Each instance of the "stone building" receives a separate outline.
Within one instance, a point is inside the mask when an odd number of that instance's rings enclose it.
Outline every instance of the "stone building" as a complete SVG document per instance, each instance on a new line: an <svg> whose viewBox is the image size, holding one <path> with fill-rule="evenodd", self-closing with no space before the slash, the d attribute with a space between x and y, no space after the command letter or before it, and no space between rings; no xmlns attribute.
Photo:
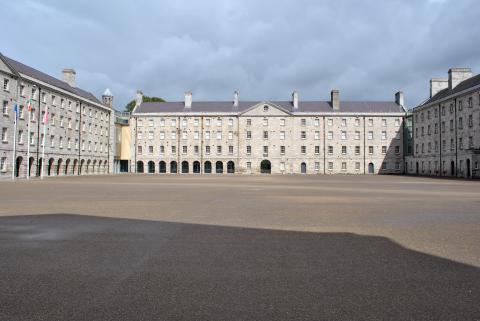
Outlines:
<svg viewBox="0 0 480 321"><path fill-rule="evenodd" d="M186 92L184 102L150 103L142 102L142 92L137 93L137 103L131 118L132 144L132 171L143 173L261 173L292 174L296 173L317 174L402 174L404 165L403 150L403 119L405 115L403 93L398 91L393 102L355 102L341 101L339 91L333 89L330 101L301 101L297 92L293 92L291 101L240 101L238 92L234 93L233 100L224 102L193 102L192 93Z"/></svg>
<svg viewBox="0 0 480 321"><path fill-rule="evenodd" d="M418 107L414 108L410 116L412 121L413 150L412 155L406 155L406 172L410 174L455 177L479 177L480 147L480 75L472 77L472 71L467 68L451 68L448 73L448 79L431 79L430 84L430 97Z"/></svg>
<svg viewBox="0 0 480 321"><path fill-rule="evenodd" d="M0 92L0 101L2 108L0 119L1 140L0 145L0 180L14 177L39 176L43 166L44 176L51 176L109 173L113 170L112 128L113 124L112 102L114 97L104 94L102 103L92 94L77 87L75 83L76 72L71 69L63 69L63 81L50 76L26 65L0 54L0 81L2 85ZM49 119L45 138L43 132L43 116L46 104L48 107ZM17 103L19 107L19 116L16 132L14 136L14 124L15 116L14 107ZM27 103L30 99L32 106L30 128L28 133L28 118ZM42 144L45 140L45 161L42 157ZM27 156L28 146L30 150L30 160ZM14 156L14 143L17 150Z"/></svg>

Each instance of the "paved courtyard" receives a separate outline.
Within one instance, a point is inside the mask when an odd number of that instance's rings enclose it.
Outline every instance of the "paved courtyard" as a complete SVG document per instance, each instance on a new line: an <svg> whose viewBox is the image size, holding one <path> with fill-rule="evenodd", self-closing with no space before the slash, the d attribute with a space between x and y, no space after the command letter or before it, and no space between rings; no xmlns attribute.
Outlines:
<svg viewBox="0 0 480 321"><path fill-rule="evenodd" d="M198 176L123 175L109 176L52 178L41 181L0 182L0 320L480 320L480 182L409 177L375 176Z"/></svg>

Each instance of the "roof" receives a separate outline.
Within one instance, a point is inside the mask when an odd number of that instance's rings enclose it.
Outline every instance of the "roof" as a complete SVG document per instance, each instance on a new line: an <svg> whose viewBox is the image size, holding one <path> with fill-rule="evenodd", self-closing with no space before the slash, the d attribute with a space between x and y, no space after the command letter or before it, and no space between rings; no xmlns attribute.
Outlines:
<svg viewBox="0 0 480 321"><path fill-rule="evenodd" d="M109 88L107 88L103 94L103 96L113 97L113 96Z"/></svg>
<svg viewBox="0 0 480 321"><path fill-rule="evenodd" d="M221 101L203 102L193 102L191 108L185 110L184 102L144 102L135 110L135 114L142 113L177 113L218 112L222 113L227 112L241 113L263 101L240 101L237 107L233 106L233 102L229 101L219 102ZM358 102L342 101L338 112L353 113L404 113L403 108L394 102L368 101ZM293 105L291 101L271 101L266 102L277 106L291 112L313 112L324 113L333 111L332 107L329 101L299 101L298 109L294 110Z"/></svg>
<svg viewBox="0 0 480 321"><path fill-rule="evenodd" d="M474 76L465 80L460 83L454 88L452 89L446 88L440 91L432 97L424 102L419 106L424 106L434 102L437 101L441 100L446 97L450 96L476 86L480 85L480 74L475 76Z"/></svg>
<svg viewBox="0 0 480 321"><path fill-rule="evenodd" d="M9 66L19 73L23 74L64 90L71 93L96 103L101 104L101 102L91 93L76 87L72 87L67 83L63 81L46 74L31 67L5 56L3 56Z"/></svg>

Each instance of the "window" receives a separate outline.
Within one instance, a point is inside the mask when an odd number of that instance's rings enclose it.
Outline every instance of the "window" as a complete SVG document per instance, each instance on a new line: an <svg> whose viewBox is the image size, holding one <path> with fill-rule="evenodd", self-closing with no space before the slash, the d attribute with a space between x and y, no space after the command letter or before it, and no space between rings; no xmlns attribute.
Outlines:
<svg viewBox="0 0 480 321"><path fill-rule="evenodd" d="M187 119L182 119L182 127L187 127ZM153 127L153 123L152 121L152 125Z"/></svg>
<svg viewBox="0 0 480 321"><path fill-rule="evenodd" d="M454 113L454 106L452 102L450 105L450 113Z"/></svg>
<svg viewBox="0 0 480 321"><path fill-rule="evenodd" d="M328 162L328 170L331 171L333 170L333 162Z"/></svg>
<svg viewBox="0 0 480 321"><path fill-rule="evenodd" d="M211 121L208 117L206 120L205 118L205 126L210 126Z"/></svg>
<svg viewBox="0 0 480 321"><path fill-rule="evenodd" d="M0 160L0 171L6 171L6 159L8 158L4 157L1 157Z"/></svg>
<svg viewBox="0 0 480 321"><path fill-rule="evenodd" d="M463 118L461 117L459 117L458 122L458 129L463 129Z"/></svg>
<svg viewBox="0 0 480 321"><path fill-rule="evenodd" d="M347 122L346 118L342 118L341 123L342 127L346 127L347 123Z"/></svg>
<svg viewBox="0 0 480 321"><path fill-rule="evenodd" d="M200 132L196 131L194 133L194 139L197 140L199 139L199 133Z"/></svg>
<svg viewBox="0 0 480 321"><path fill-rule="evenodd" d="M233 119L230 118L228 121L228 126L231 127L233 126Z"/></svg>
<svg viewBox="0 0 480 321"><path fill-rule="evenodd" d="M330 140L334 139L333 138L333 131L329 131L328 134L327 138Z"/></svg>
<svg viewBox="0 0 480 321"><path fill-rule="evenodd" d="M347 135L346 131L342 131L341 134L341 138L342 140L346 140L347 139Z"/></svg>
<svg viewBox="0 0 480 321"><path fill-rule="evenodd" d="M442 116L445 116L446 114L445 106L443 105L441 108L441 112Z"/></svg>
<svg viewBox="0 0 480 321"><path fill-rule="evenodd" d="M208 146L205 146L205 152L208 156L210 153L210 146L206 145Z"/></svg>
<svg viewBox="0 0 480 321"><path fill-rule="evenodd" d="M400 126L400 119L396 118L395 121L395 125L396 127Z"/></svg>
<svg viewBox="0 0 480 321"><path fill-rule="evenodd" d="M382 122L382 126L385 127L387 126L387 120L386 119L382 119L381 122Z"/></svg>
<svg viewBox="0 0 480 321"><path fill-rule="evenodd" d="M395 152L396 154L400 154L400 146L395 146Z"/></svg>
<svg viewBox="0 0 480 321"><path fill-rule="evenodd" d="M247 119L246 122L247 126L250 126L251 124L251 119Z"/></svg>
<svg viewBox="0 0 480 321"><path fill-rule="evenodd" d="M473 148L474 146L473 141L473 137L471 136L469 136L468 141L468 146L469 148Z"/></svg>
<svg viewBox="0 0 480 321"><path fill-rule="evenodd" d="M6 142L8 141L7 130L9 129L5 128L2 128L2 134L1 139L2 137L2 142Z"/></svg>
<svg viewBox="0 0 480 321"><path fill-rule="evenodd" d="M460 137L458 143L460 151L461 150L463 150L463 139L464 138Z"/></svg>
<svg viewBox="0 0 480 321"><path fill-rule="evenodd" d="M3 115L8 115L8 101L3 101L2 106L2 111Z"/></svg>
<svg viewBox="0 0 480 321"><path fill-rule="evenodd" d="M183 131L182 134L182 139L186 140L188 136L187 133L187 131Z"/></svg>
<svg viewBox="0 0 480 321"><path fill-rule="evenodd" d="M382 154L386 154L387 152L387 146L382 146Z"/></svg>
<svg viewBox="0 0 480 321"><path fill-rule="evenodd" d="M247 139L251 139L252 135L251 131L247 131L246 133L246 137Z"/></svg>
<svg viewBox="0 0 480 321"><path fill-rule="evenodd" d="M461 99L458 103L458 110L461 111L463 110L463 102Z"/></svg>
<svg viewBox="0 0 480 321"><path fill-rule="evenodd" d="M222 132L221 131L217 131L217 135L216 136L217 140L221 140L222 138Z"/></svg>
<svg viewBox="0 0 480 321"><path fill-rule="evenodd" d="M450 120L450 131L453 131L454 129L454 121L452 120Z"/></svg>
<svg viewBox="0 0 480 321"><path fill-rule="evenodd" d="M78 139L75 139L75 148L77 151L79 146L78 143ZM42 136L42 140L43 142L43 138Z"/></svg>
<svg viewBox="0 0 480 321"><path fill-rule="evenodd" d="M369 151L369 155L375 154L374 153L374 146L369 146L368 151Z"/></svg>
<svg viewBox="0 0 480 321"><path fill-rule="evenodd" d="M229 154L232 155L234 151L234 150L233 146L229 146Z"/></svg>
<svg viewBox="0 0 480 321"><path fill-rule="evenodd" d="M68 128L71 129L72 129L72 119L70 118L68 118Z"/></svg>
<svg viewBox="0 0 480 321"><path fill-rule="evenodd" d="M25 95L25 87L24 85L20 85L20 96L24 97Z"/></svg>
<svg viewBox="0 0 480 321"><path fill-rule="evenodd" d="M210 131L206 131L205 134L205 138L206 140L210 140Z"/></svg>
<svg viewBox="0 0 480 321"><path fill-rule="evenodd" d="M269 110L269 106L268 105L264 105L263 109L265 113L266 112Z"/></svg>
<svg viewBox="0 0 480 321"><path fill-rule="evenodd" d="M328 146L328 154L331 155L333 154L333 146Z"/></svg>
<svg viewBox="0 0 480 321"><path fill-rule="evenodd" d="M284 162L280 162L280 170L283 171L285 170L285 163Z"/></svg>
<svg viewBox="0 0 480 321"><path fill-rule="evenodd" d="M319 131L315 131L314 135L314 139L317 140L321 139L320 138L320 132Z"/></svg>
<svg viewBox="0 0 480 321"><path fill-rule="evenodd" d="M303 119L302 117L301 122L301 126L306 126L306 119Z"/></svg>
<svg viewBox="0 0 480 321"><path fill-rule="evenodd" d="M383 162L382 165L381 169L382 168L384 170L388 169L387 168L387 162Z"/></svg>
<svg viewBox="0 0 480 321"><path fill-rule="evenodd" d="M386 131L382 131L382 140L386 140L387 138L387 132Z"/></svg>
<svg viewBox="0 0 480 321"><path fill-rule="evenodd" d="M137 150L137 154L139 155L143 155L142 154L143 151L142 146L138 146Z"/></svg>
<svg viewBox="0 0 480 321"><path fill-rule="evenodd" d="M318 127L320 123L318 118L317 117L314 121L314 126Z"/></svg>
<svg viewBox="0 0 480 321"><path fill-rule="evenodd" d="M164 140L165 138L165 132L163 131L161 131L159 136L161 140Z"/></svg>
<svg viewBox="0 0 480 321"><path fill-rule="evenodd" d="M22 105L20 105L19 110L19 118L22 119L24 118L24 106ZM52 117L53 119L53 114Z"/></svg>
<svg viewBox="0 0 480 321"><path fill-rule="evenodd" d="M355 146L355 153L356 155L360 155L360 146Z"/></svg>
<svg viewBox="0 0 480 321"><path fill-rule="evenodd" d="M250 171L251 167L251 162L247 162L247 169L249 169Z"/></svg>
<svg viewBox="0 0 480 321"><path fill-rule="evenodd" d="M284 140L285 138L285 131L280 131L280 140Z"/></svg>
<svg viewBox="0 0 480 321"><path fill-rule="evenodd" d="M148 139L152 140L154 136L154 132L153 131L149 131L148 138Z"/></svg>
<svg viewBox="0 0 480 321"><path fill-rule="evenodd" d="M19 130L18 137L18 142L19 144L23 144L23 130Z"/></svg>
<svg viewBox="0 0 480 321"><path fill-rule="evenodd" d="M159 152L162 156L164 154L165 150L165 146L164 145L160 145L159 148Z"/></svg>
<svg viewBox="0 0 480 321"><path fill-rule="evenodd" d="M3 88L4 90L9 91L9 79L4 78L6 79L4 79Z"/></svg>
<svg viewBox="0 0 480 321"><path fill-rule="evenodd" d="M199 154L199 147L200 146L196 145L194 147L194 152L195 154Z"/></svg>
<svg viewBox="0 0 480 321"><path fill-rule="evenodd" d="M355 126L358 126L356 127L360 126L360 119L359 118L355 118Z"/></svg>
<svg viewBox="0 0 480 321"><path fill-rule="evenodd" d="M223 119L219 118L217 120L217 126L220 127L222 126L222 120Z"/></svg>
<svg viewBox="0 0 480 321"><path fill-rule="evenodd" d="M468 125L469 127L473 127L473 115L469 115L468 120Z"/></svg>
<svg viewBox="0 0 480 321"><path fill-rule="evenodd" d="M263 146L263 152L264 156L267 156L268 154L268 146Z"/></svg>
<svg viewBox="0 0 480 321"><path fill-rule="evenodd" d="M54 148L53 147L55 146L55 139L54 135L51 135L50 138L50 147Z"/></svg>
<svg viewBox="0 0 480 321"><path fill-rule="evenodd" d="M342 155L346 155L347 153L347 146L342 146Z"/></svg>
<svg viewBox="0 0 480 321"><path fill-rule="evenodd" d="M176 127L176 119L171 119L171 125L172 127Z"/></svg>
<svg viewBox="0 0 480 321"><path fill-rule="evenodd" d="M29 143L30 145L34 145L35 141L34 132L30 132L29 139Z"/></svg>
<svg viewBox="0 0 480 321"><path fill-rule="evenodd" d="M281 145L283 146L280 146L280 154L283 155L285 154L285 146Z"/></svg>
<svg viewBox="0 0 480 321"><path fill-rule="evenodd" d="M301 139L306 139L306 131L301 131Z"/></svg>
<svg viewBox="0 0 480 321"><path fill-rule="evenodd" d="M333 118L332 120L331 118L327 120L328 127L329 126L333 126Z"/></svg>
<svg viewBox="0 0 480 321"><path fill-rule="evenodd" d="M319 162L315 162L314 164L315 168L315 171L319 171L320 169L320 163Z"/></svg>
<svg viewBox="0 0 480 321"><path fill-rule="evenodd" d="M249 145L246 146L246 151L247 155L251 155L251 146Z"/></svg>
<svg viewBox="0 0 480 321"><path fill-rule="evenodd" d="M171 131L171 139L176 139L176 131Z"/></svg>
<svg viewBox="0 0 480 321"><path fill-rule="evenodd" d="M199 119L194 119L194 126L197 127L199 126Z"/></svg>
<svg viewBox="0 0 480 321"><path fill-rule="evenodd" d="M315 154L318 154L316 155L320 154L320 145L319 147L318 145L314 147L314 150Z"/></svg>
<svg viewBox="0 0 480 321"><path fill-rule="evenodd" d="M360 131L356 131L355 134L355 138L356 140L360 140Z"/></svg>
<svg viewBox="0 0 480 321"><path fill-rule="evenodd" d="M231 131L229 131L228 135L228 139L231 140L233 140L233 132Z"/></svg>
<svg viewBox="0 0 480 321"><path fill-rule="evenodd" d="M220 145L218 146L217 147L217 154L221 154L222 152L222 146Z"/></svg>
<svg viewBox="0 0 480 321"><path fill-rule="evenodd" d="M163 119L160 119L160 126L163 127L165 126L165 119L161 118Z"/></svg>
<svg viewBox="0 0 480 321"><path fill-rule="evenodd" d="M373 140L373 131L369 131L368 134L368 138L369 140Z"/></svg>
<svg viewBox="0 0 480 321"><path fill-rule="evenodd" d="M263 126L268 126L268 120L269 119L265 118L263 120Z"/></svg>
<svg viewBox="0 0 480 321"><path fill-rule="evenodd" d="M285 126L285 119L280 119L280 126Z"/></svg>
<svg viewBox="0 0 480 321"><path fill-rule="evenodd" d="M355 165L355 169L356 171L360 171L360 165L361 167L360 162L356 162Z"/></svg>
<svg viewBox="0 0 480 321"><path fill-rule="evenodd" d="M183 154L187 154L187 150L188 150L187 146L182 146L182 152Z"/></svg>
<svg viewBox="0 0 480 321"><path fill-rule="evenodd" d="M172 145L174 146L171 146L171 150L172 154L176 154L176 146Z"/></svg>
<svg viewBox="0 0 480 321"><path fill-rule="evenodd" d="M346 171L347 169L347 163L346 162L342 162L342 166L341 167L342 171Z"/></svg>
<svg viewBox="0 0 480 321"><path fill-rule="evenodd" d="M368 125L369 127L373 127L373 119L368 119Z"/></svg>

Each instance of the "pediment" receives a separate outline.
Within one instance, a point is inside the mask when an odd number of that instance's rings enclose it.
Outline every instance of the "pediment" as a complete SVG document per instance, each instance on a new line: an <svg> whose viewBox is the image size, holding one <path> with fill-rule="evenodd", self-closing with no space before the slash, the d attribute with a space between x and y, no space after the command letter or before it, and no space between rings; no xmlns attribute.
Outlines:
<svg viewBox="0 0 480 321"><path fill-rule="evenodd" d="M261 102L251 107L243 112L242 115L247 116L285 116L290 114L291 113L287 110L283 108L269 102Z"/></svg>

